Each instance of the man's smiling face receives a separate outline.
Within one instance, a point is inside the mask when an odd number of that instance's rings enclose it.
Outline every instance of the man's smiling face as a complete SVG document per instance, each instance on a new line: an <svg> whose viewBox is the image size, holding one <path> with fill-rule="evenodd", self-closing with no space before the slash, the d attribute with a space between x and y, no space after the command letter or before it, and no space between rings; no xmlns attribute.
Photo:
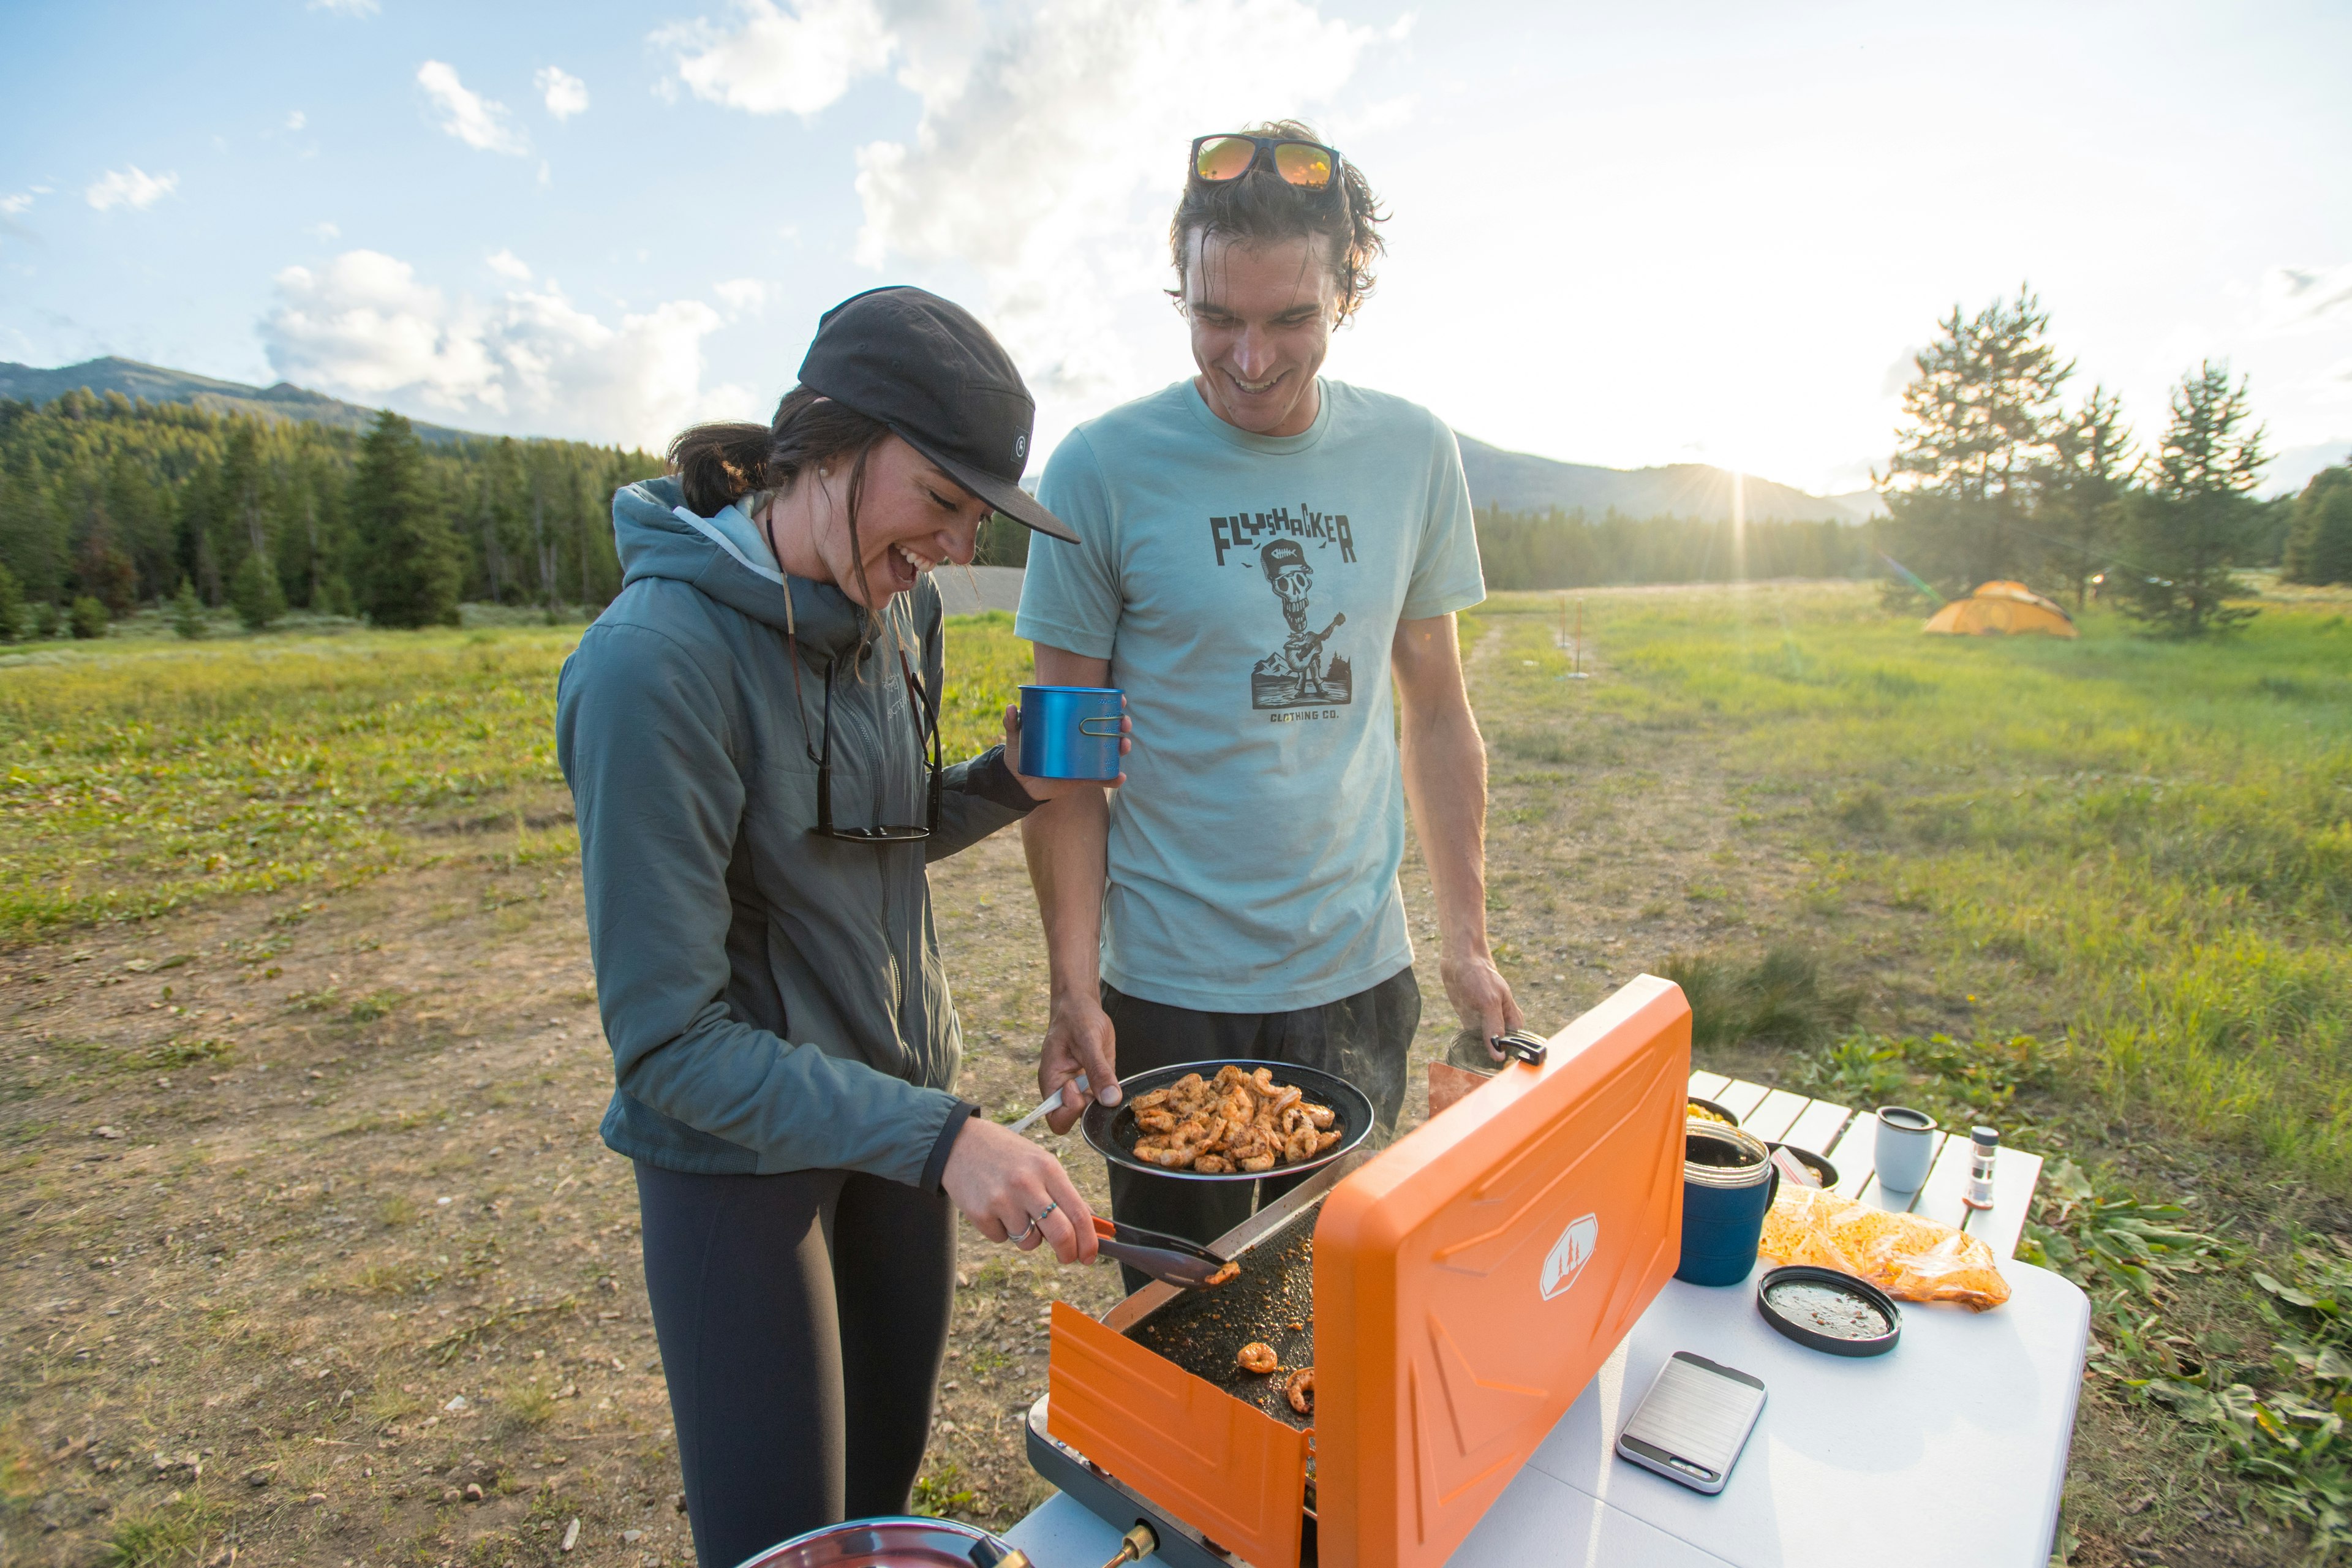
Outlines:
<svg viewBox="0 0 2352 1568"><path fill-rule="evenodd" d="M1255 435L1276 437L1302 434L1311 426L1320 405L1315 380L1327 354L1339 296L1326 238L1304 237L1269 246L1255 246L1196 233L1188 241L1184 304L1202 395L1211 409L1230 425Z"/></svg>

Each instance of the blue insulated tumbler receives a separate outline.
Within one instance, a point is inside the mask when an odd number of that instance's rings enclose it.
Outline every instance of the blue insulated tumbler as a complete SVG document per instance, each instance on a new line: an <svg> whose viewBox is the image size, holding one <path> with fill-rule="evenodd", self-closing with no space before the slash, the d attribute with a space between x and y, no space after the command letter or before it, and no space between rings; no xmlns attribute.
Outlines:
<svg viewBox="0 0 2352 1568"><path fill-rule="evenodd" d="M1743 1282L1756 1264L1763 1219L1777 1194L1779 1173L1763 1142L1744 1131L1714 1123L1692 1121L1687 1123L1684 1215L1677 1279L1702 1286L1727 1286Z"/></svg>
<svg viewBox="0 0 2352 1568"><path fill-rule="evenodd" d="M1118 689L1036 685L1022 686L1019 772L1028 777L1108 782L1119 776L1123 692Z"/></svg>

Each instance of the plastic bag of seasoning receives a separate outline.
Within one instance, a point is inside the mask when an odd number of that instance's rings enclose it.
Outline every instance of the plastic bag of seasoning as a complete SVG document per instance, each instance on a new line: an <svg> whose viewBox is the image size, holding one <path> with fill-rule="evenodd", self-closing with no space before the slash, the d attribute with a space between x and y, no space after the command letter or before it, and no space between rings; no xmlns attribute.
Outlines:
<svg viewBox="0 0 2352 1568"><path fill-rule="evenodd" d="M1916 1215L1886 1213L1825 1189L1801 1187L1784 1181L1776 1202L1764 1218L1759 1253L1787 1263L1829 1268L1869 1280L1899 1299L1919 1301L1952 1301L1980 1311L2001 1305L2011 1294L1987 1244L1945 1223Z"/></svg>

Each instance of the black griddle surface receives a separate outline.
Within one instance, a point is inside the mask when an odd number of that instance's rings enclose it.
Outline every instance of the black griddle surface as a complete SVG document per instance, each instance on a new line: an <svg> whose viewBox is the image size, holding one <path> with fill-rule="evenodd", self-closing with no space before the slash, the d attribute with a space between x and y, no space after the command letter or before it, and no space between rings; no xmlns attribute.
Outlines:
<svg viewBox="0 0 2352 1568"><path fill-rule="evenodd" d="M1312 1428L1314 1418L1293 1411L1284 1390L1290 1372L1315 1364L1312 1277L1313 1229L1320 1203L1303 1210L1285 1228L1241 1256L1242 1274L1220 1289L1184 1290L1127 1331L1128 1338L1229 1394L1296 1428ZM1235 1358L1242 1345L1259 1341L1273 1347L1280 1359L1277 1371L1263 1376L1242 1370Z"/></svg>

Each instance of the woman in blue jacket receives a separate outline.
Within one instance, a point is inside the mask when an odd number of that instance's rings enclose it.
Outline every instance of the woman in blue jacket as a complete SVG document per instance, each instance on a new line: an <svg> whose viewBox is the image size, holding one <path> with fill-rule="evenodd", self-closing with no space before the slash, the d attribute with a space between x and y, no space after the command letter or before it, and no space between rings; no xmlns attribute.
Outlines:
<svg viewBox="0 0 2352 1568"><path fill-rule="evenodd" d="M613 509L625 586L568 659L559 686L558 754L575 800L598 1000L616 1072L604 1139L636 1164L646 1269L699 1562L724 1568L782 1539L842 1519L903 1511L922 1458L952 1300L957 1208L988 1237L1090 1262L1095 1247L1089 1210L1051 1153L982 1117L953 1092L961 1042L932 926L926 868L1079 784L1021 777L1004 747L944 766L937 725L944 672L936 565L971 561L979 525L994 510L1064 539L1069 531L1019 488L1034 406L1009 357L969 313L921 290L895 287L858 295L828 312L772 426L699 426L672 444L673 476L622 489Z"/></svg>

